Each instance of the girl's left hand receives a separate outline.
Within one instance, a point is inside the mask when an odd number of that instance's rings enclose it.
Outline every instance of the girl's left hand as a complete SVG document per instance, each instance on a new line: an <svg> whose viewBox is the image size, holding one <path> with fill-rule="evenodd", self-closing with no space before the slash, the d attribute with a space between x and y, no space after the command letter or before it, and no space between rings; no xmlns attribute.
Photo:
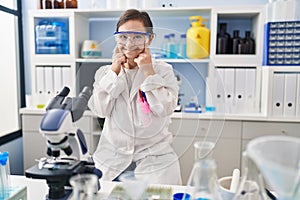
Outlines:
<svg viewBox="0 0 300 200"><path fill-rule="evenodd" d="M150 52L148 48L145 48L143 52L139 54L139 56L133 60L136 62L138 66L142 71L145 77L155 74L152 63L152 60Z"/></svg>

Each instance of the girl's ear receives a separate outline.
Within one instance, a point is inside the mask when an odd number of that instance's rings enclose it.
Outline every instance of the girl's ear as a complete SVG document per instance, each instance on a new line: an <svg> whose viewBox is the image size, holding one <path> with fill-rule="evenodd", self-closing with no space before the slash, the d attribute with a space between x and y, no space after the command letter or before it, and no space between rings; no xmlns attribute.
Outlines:
<svg viewBox="0 0 300 200"><path fill-rule="evenodd" d="M155 36L154 32L153 35L152 33L149 37L149 40L147 44L149 45L147 46L150 46Z"/></svg>

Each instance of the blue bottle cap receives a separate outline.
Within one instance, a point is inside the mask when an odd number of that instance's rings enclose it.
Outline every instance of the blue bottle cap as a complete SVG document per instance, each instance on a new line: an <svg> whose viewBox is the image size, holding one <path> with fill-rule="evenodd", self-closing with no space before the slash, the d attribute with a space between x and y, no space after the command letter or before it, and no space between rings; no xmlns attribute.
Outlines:
<svg viewBox="0 0 300 200"><path fill-rule="evenodd" d="M191 199L191 195L187 193L175 193L173 196L173 200L190 200Z"/></svg>
<svg viewBox="0 0 300 200"><path fill-rule="evenodd" d="M7 152L3 152L1 153L0 154L0 165L6 165L8 159L9 153Z"/></svg>

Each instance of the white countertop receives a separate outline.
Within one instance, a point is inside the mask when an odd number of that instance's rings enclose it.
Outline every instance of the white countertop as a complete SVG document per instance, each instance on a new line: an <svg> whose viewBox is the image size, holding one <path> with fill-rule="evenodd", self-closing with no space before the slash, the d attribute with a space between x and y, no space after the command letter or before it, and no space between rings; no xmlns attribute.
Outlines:
<svg viewBox="0 0 300 200"><path fill-rule="evenodd" d="M41 200L46 199L46 194L48 194L48 187L46 183L46 180L39 179L35 179L27 178L24 176L11 175L10 178L12 187L13 186L26 186L27 188L27 199L30 200ZM107 195L112 191L115 186L123 183L117 182L102 181L100 178L100 182L101 188L99 192L99 193ZM164 185L167 187L171 187L173 191L173 194L179 192L183 192L185 191L185 187L176 185L177 186ZM160 185L154 185L157 186L162 186Z"/></svg>
<svg viewBox="0 0 300 200"><path fill-rule="evenodd" d="M223 120L244 121L252 121L273 122L300 122L300 118L298 117L279 117L267 116L260 113L246 114L226 114L210 112L198 114L199 113L190 113L178 112L174 112L171 116L171 118L176 119L199 119L208 120L212 119L217 120ZM34 115L37 114L37 115L45 113L45 109L41 109L30 107L26 107L28 108L21 108L20 111L21 114L30 114ZM84 114L84 116L95 116L90 110L86 110Z"/></svg>

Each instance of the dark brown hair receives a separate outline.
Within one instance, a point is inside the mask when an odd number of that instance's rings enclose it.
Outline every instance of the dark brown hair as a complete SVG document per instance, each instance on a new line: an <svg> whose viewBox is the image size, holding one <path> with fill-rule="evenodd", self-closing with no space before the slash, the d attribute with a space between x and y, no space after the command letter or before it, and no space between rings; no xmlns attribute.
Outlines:
<svg viewBox="0 0 300 200"><path fill-rule="evenodd" d="M135 9L130 9L126 11L125 11L123 15L120 18L117 24L116 32L117 30L118 32L119 27L127 22L127 21L132 20L137 20L141 21L144 25L145 29L146 27L147 32L153 34L153 25L151 20L147 12L143 11L139 11Z"/></svg>

